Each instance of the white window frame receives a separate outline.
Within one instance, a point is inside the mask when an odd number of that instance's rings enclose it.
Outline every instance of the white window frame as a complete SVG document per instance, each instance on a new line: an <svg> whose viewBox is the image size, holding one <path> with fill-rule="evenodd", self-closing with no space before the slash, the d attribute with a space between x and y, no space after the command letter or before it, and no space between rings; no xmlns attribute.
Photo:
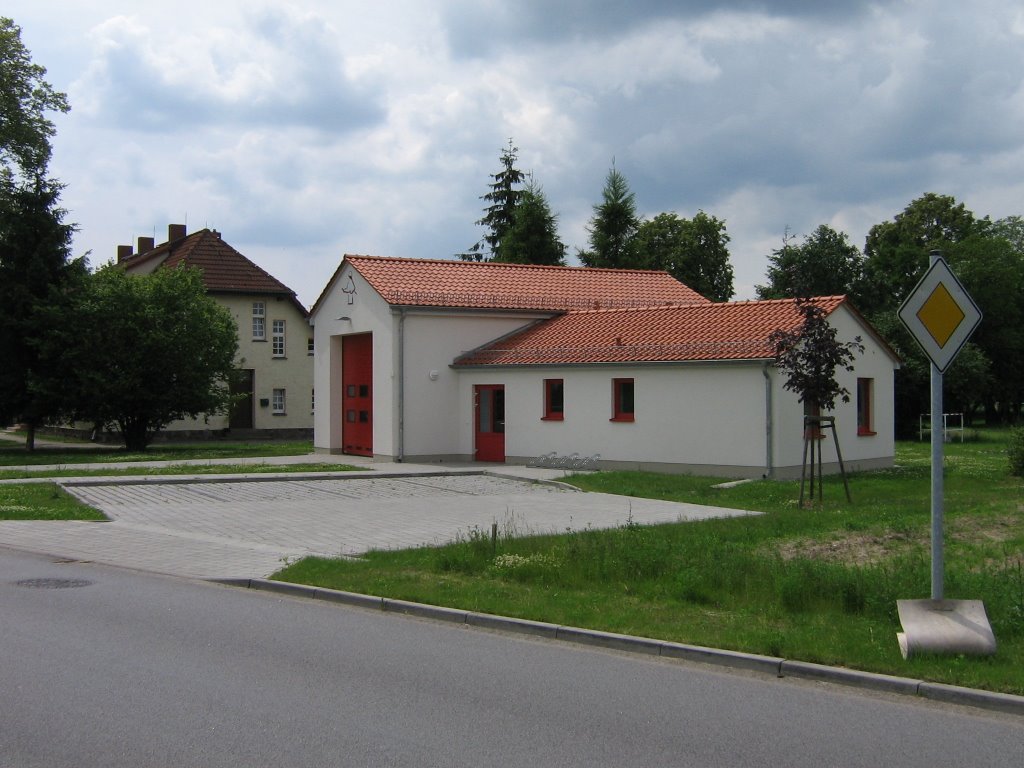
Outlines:
<svg viewBox="0 0 1024 768"><path fill-rule="evenodd" d="M252 336L253 340L266 340L265 324L266 310L264 302L253 302L252 307Z"/></svg>
<svg viewBox="0 0 1024 768"><path fill-rule="evenodd" d="M272 390L272 414L277 415L284 415L286 412L286 390L283 388L276 388Z"/></svg>
<svg viewBox="0 0 1024 768"><path fill-rule="evenodd" d="M286 350L285 343L285 338L286 322L282 319L276 319L272 321L272 357L277 358L284 358Z"/></svg>

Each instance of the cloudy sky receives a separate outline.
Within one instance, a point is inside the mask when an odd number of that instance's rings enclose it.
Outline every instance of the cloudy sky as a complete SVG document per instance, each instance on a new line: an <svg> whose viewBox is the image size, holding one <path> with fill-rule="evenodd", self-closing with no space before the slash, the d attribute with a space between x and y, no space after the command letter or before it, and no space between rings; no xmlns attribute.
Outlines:
<svg viewBox="0 0 1024 768"><path fill-rule="evenodd" d="M668 0L397 0L175 0L6 0L2 12L22 27L22 38L55 87L68 93L73 111L58 118L52 173L67 185L62 202L80 228L74 248L98 266L140 235L166 239L168 222L218 229L227 241L294 289L303 303L312 305L344 253L446 258L478 241L482 201L502 147L513 137L523 170L532 171L559 217L560 233L571 253L587 244L586 227L612 161L630 182L641 214L706 212L727 221L737 298L750 298L785 230L802 236L824 222L847 233L860 248L871 225L891 218L925 191L953 195L980 216L1024 215L1024 6L1011 0L940 1Z"/></svg>

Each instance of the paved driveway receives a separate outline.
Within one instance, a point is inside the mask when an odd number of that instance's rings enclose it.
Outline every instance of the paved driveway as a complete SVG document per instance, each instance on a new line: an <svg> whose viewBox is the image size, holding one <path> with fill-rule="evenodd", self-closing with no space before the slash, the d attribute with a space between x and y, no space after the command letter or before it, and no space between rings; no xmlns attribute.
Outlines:
<svg viewBox="0 0 1024 768"><path fill-rule="evenodd" d="M75 560L85 560L198 578L266 577L287 561L307 555L355 555L374 548L392 548L445 543L476 528L489 534L492 524L519 534L611 527L627 522L650 523L746 514L741 511L573 491L561 486L487 474L456 474L430 476L252 480L219 482L106 482L102 484L65 484L70 493L112 518L109 523L12 521L0 523L0 544Z"/></svg>

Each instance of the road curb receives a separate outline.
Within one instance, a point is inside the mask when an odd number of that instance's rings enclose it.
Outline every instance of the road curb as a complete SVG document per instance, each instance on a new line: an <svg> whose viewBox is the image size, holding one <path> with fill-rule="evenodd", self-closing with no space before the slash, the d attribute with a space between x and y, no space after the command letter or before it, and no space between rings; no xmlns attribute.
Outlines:
<svg viewBox="0 0 1024 768"><path fill-rule="evenodd" d="M629 652L704 663L774 675L827 682L868 690L914 696L942 702L1024 716L1024 696L993 692L769 656L684 644L464 610L264 579L213 579L215 583L326 601L489 629Z"/></svg>

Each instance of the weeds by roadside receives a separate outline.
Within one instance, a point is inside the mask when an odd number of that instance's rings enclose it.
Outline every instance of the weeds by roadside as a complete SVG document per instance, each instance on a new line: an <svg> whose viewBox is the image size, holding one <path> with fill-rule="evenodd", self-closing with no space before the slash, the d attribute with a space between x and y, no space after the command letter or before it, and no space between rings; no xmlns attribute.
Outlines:
<svg viewBox="0 0 1024 768"><path fill-rule="evenodd" d="M842 492L826 493L826 504L811 510L795 509L795 483L759 482L718 490L717 479L630 473L599 473L570 479L585 489L766 511L764 516L651 526L627 524L612 530L570 530L563 534L538 536L505 528L495 542L487 530L473 529L444 547L369 553L358 563L308 559L295 564L275 576L286 580L558 623L847 666L1024 694L1024 483L1006 473L1006 432L948 446L946 595L984 600L1000 649L992 659L932 658L901 659L896 641L896 599L927 597L930 583L927 445L900 444L896 468L853 476L856 504L846 505Z"/></svg>

